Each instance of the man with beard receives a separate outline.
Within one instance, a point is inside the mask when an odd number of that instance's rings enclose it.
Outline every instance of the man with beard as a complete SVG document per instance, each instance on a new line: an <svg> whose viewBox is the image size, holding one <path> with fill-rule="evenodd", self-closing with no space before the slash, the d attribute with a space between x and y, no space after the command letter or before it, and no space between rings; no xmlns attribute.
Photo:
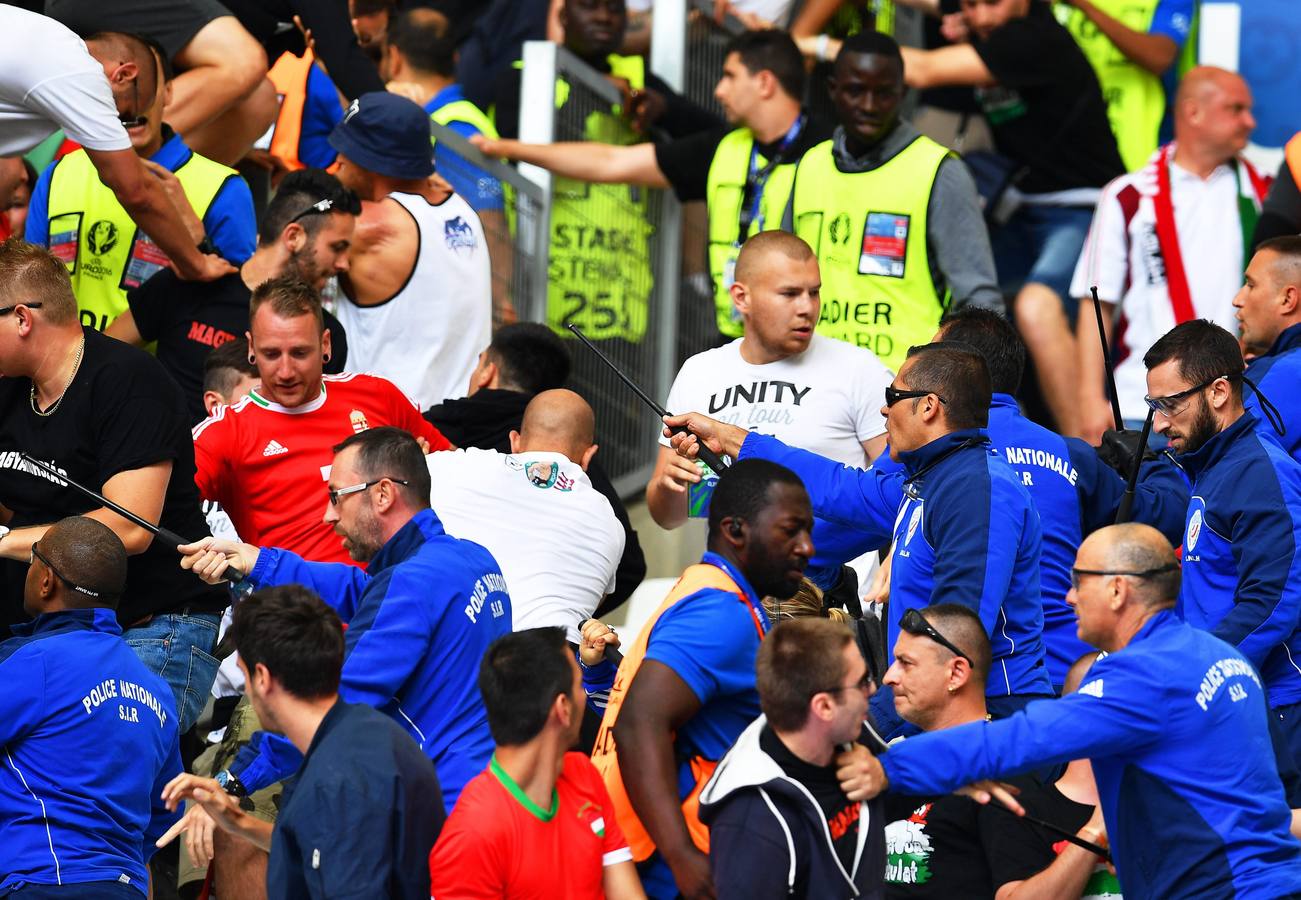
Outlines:
<svg viewBox="0 0 1301 900"><path fill-rule="evenodd" d="M1208 320L1198 319L1178 325L1154 344L1146 355L1148 406L1155 411L1153 430L1166 436L1176 459L1192 481L1182 552L1182 582L1177 609L1185 620L1236 647L1259 671L1267 692L1276 753L1282 757L1287 747L1295 760L1301 760L1301 634L1301 467L1243 404L1244 364L1236 338ZM1256 391L1266 416L1278 417L1267 397ZM1286 771L1289 761L1283 758L1279 767Z"/></svg>
<svg viewBox="0 0 1301 900"><path fill-rule="evenodd" d="M619 827L627 838L648 896L654 898L682 896L690 899L714 897L708 855L708 834L697 815L699 793L731 744L761 712L755 684L755 655L770 625L760 601L765 595L787 600L797 591L813 547L810 536L813 520L809 498L799 478L787 468L765 460L747 460L728 468L719 478L710 506L707 552L700 563L689 567L644 627L620 666L592 756L611 796Z"/></svg>
<svg viewBox="0 0 1301 900"><path fill-rule="evenodd" d="M242 538L259 544L282 547L312 561L353 562L332 534L329 518L322 522L323 488L330 476L331 448L342 439L388 424L404 429L421 441L427 450L446 450L450 445L389 380L366 374L322 375L323 366L332 356L332 333L325 327L319 297L311 284L285 276L261 284L252 292L247 337L250 362L257 366L261 385L232 406L221 406L194 430L195 479L203 499L220 502Z"/></svg>
<svg viewBox="0 0 1301 900"><path fill-rule="evenodd" d="M320 595L348 627L339 696L346 702L373 705L400 723L435 763L446 809L450 811L464 785L487 766L494 746L476 679L481 657L493 641L511 631L512 612L503 576L491 554L480 545L449 536L429 505L430 477L421 448L411 436L398 428L382 427L361 432L336 445L326 489L325 523L339 536L348 555L367 569L309 562L288 550L210 539L183 546L182 566L217 584L231 563L258 588L300 583ZM269 737L260 742L263 755L230 771L250 792L291 774L296 766L273 762L296 756L283 737Z"/></svg>
<svg viewBox="0 0 1301 900"><path fill-rule="evenodd" d="M319 292L330 278L348 269L348 253L360 204L355 194L343 188L335 177L319 169L305 169L288 174L263 215L256 250L237 272L208 283L183 282L169 269L164 269L127 294L128 309L108 327L106 334L138 346L157 341L156 356L180 385L193 414L192 421L200 421L208 415L202 400L204 361L211 350L248 332L251 291L270 278L287 276L306 283ZM331 337L331 355L324 368L329 375L343 372L348 350L342 325L325 311L325 326Z"/></svg>

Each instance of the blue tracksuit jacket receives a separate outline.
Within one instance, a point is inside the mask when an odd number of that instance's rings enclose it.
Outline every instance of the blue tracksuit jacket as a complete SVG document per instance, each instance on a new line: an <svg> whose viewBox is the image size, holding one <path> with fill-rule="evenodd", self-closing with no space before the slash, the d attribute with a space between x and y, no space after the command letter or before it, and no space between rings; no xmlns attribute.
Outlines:
<svg viewBox="0 0 1301 900"><path fill-rule="evenodd" d="M1301 702L1301 633L1297 632L1301 609L1301 468L1249 412L1245 415L1194 452L1177 457L1193 481L1183 544L1180 612L1190 624L1209 631L1236 647L1260 670L1273 707Z"/></svg>
<svg viewBox="0 0 1301 900"><path fill-rule="evenodd" d="M803 479L817 516L828 522L863 532L879 547L894 539L887 639L891 661L904 610L942 602L959 602L978 612L992 640L993 665L987 691L990 696L1051 693L1042 644L1043 618L1040 590L1041 522L1021 479L991 447L982 429L952 432L918 449L901 454L905 473L854 469L759 433L747 436L739 458L762 457L789 467ZM927 465L934 465L919 479L905 481Z"/></svg>
<svg viewBox="0 0 1301 900"><path fill-rule="evenodd" d="M348 625L339 696L348 703L365 703L387 713L400 723L434 762L448 812L466 783L486 767L494 747L477 683L479 662L491 642L511 631L512 613L504 579L493 556L479 544L449 536L431 509L418 513L383 546L364 572L348 564L307 562L286 550L264 549L249 578L259 587L299 582L317 592ZM268 737L270 748L238 774L250 792L293 773L302 757L283 738Z"/></svg>
<svg viewBox="0 0 1301 900"><path fill-rule="evenodd" d="M1294 325L1282 332L1266 354L1255 359L1247 366L1246 373L1280 414L1286 432L1280 436L1263 411L1255 391L1244 386L1244 405L1259 419L1261 428L1273 433L1283 447L1295 458L1301 459L1301 391L1297 390L1301 382L1301 341L1301 325Z"/></svg>
<svg viewBox="0 0 1301 900"><path fill-rule="evenodd" d="M1077 638L1077 616L1064 600L1070 588L1070 571L1083 536L1113 523L1126 486L1125 481L1097 457L1095 449L1080 439L1063 437L1023 417L1012 395L995 393L986 430L994 447L1019 475L1040 516L1043 532L1041 576L1045 662L1053 685L1060 688L1073 661L1094 649ZM1155 526L1175 545L1180 541L1188 502L1188 486L1180 471L1166 458L1142 465L1130 519ZM815 531L814 541L821 559L829 560L843 552L851 554L835 561L837 565L870 549L848 534L828 540L827 525ZM902 466L883 454L874 467L883 471L902 471Z"/></svg>
<svg viewBox="0 0 1301 900"><path fill-rule="evenodd" d="M913 737L894 745L880 758L892 790L923 794L944 792L978 779L1002 776L1080 758L1091 758L1111 847L1126 900L1169 900L1236 897L1240 900L1269 900L1301 890L1301 847L1289 832L1290 817L1271 749L1264 692L1255 672L1240 653L1217 638L1180 621L1171 610L1163 610L1147 621L1125 648L1096 661L1078 692L1059 699L1032 702L1025 710L1001 721L973 723Z"/></svg>
<svg viewBox="0 0 1301 900"><path fill-rule="evenodd" d="M25 884L75 884L104 881L133 884L144 895L147 891L146 861L154 854L154 842L178 817L161 806L161 791L169 780L182 772L172 688L146 668L122 638L114 610L97 608L47 613L30 622L13 626L14 637L0 645L0 848L0 895Z"/></svg>

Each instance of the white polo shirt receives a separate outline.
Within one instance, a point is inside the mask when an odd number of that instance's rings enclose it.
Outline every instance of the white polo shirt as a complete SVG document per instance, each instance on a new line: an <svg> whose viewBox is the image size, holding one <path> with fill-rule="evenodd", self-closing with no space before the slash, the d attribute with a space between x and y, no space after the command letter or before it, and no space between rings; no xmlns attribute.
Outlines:
<svg viewBox="0 0 1301 900"><path fill-rule="evenodd" d="M584 469L561 454L537 451L510 455L474 448L428 454L426 458L432 481L431 506L449 534L481 544L493 554L505 578L512 605L514 630L551 626L566 627L570 642L579 642L578 624L590 617L603 597L614 589L615 573L624 549L625 534L606 497L593 488Z"/></svg>
<svg viewBox="0 0 1301 900"><path fill-rule="evenodd" d="M73 140L90 150L130 150L131 142L118 117L116 106L102 65L90 55L84 42L65 26L51 18L6 4L0 4L0 113L0 158L24 154L60 128Z"/></svg>
<svg viewBox="0 0 1301 900"><path fill-rule="evenodd" d="M805 351L793 357L761 365L747 363L740 354L742 338L691 357L682 366L668 395L667 409L673 413L700 412L718 420L777 437L784 442L858 468L867 466L862 443L883 434L886 428L880 411L884 398L884 388L891 383L892 374L871 351L815 333ZM661 433L660 444L670 446Z"/></svg>
<svg viewBox="0 0 1301 900"><path fill-rule="evenodd" d="M1101 301L1118 305L1115 329L1115 380L1124 419L1145 419L1146 370L1142 358L1154 343L1177 324L1166 284L1165 267L1156 234L1155 198L1157 185L1154 160L1142 170L1119 177L1105 187L1070 286L1072 297L1089 298L1091 285L1097 285ZM1232 166L1222 164L1204 180L1170 160L1170 177L1176 232L1195 314L1238 333L1232 300L1242 282L1244 263L1239 207L1239 178Z"/></svg>

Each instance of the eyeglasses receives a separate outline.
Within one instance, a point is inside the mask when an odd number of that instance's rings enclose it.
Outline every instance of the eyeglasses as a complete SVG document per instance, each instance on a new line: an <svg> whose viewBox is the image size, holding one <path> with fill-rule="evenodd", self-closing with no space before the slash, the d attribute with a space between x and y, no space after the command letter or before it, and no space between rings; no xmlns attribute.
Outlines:
<svg viewBox="0 0 1301 900"><path fill-rule="evenodd" d="M946 399L932 391L922 390L899 390L888 384L884 389L885 401L885 405L888 409L901 400L925 397L934 394L941 403L947 403Z"/></svg>
<svg viewBox="0 0 1301 900"><path fill-rule="evenodd" d="M82 586L70 580L59 572L39 550L35 542L31 548L31 558L29 564L38 559L50 572L70 589L96 599L101 597L102 593Z"/></svg>
<svg viewBox="0 0 1301 900"><path fill-rule="evenodd" d="M920 611L915 608L910 608L904 612L901 622L901 626L904 631L914 635L924 635L947 649L957 656L964 659L974 668L974 663L970 657L936 630L924 617Z"/></svg>
<svg viewBox="0 0 1301 900"><path fill-rule="evenodd" d="M1173 562L1160 567L1134 572L1129 571L1099 570L1084 569L1073 567L1070 570L1072 588L1078 591L1080 582L1082 576L1123 576L1139 578L1146 578L1174 571L1178 568Z"/></svg>
<svg viewBox="0 0 1301 900"><path fill-rule="evenodd" d="M1231 380L1238 376L1220 375L1212 378L1202 383L1179 392L1161 397L1144 396L1144 401L1150 409L1169 417L1179 414L1186 408L1191 397L1221 379Z"/></svg>
<svg viewBox="0 0 1301 900"><path fill-rule="evenodd" d="M149 121L146 116L138 114L130 117L123 115L118 116L119 120L124 128L140 127L145 125ZM132 106L138 113L139 107L139 81L137 77L131 81L133 96Z"/></svg>
<svg viewBox="0 0 1301 900"><path fill-rule="evenodd" d="M11 306L0 307L0 317L10 313L20 305L27 307L29 309L38 309L44 306L42 302L36 301L38 302L28 302L10 305Z"/></svg>
<svg viewBox="0 0 1301 900"><path fill-rule="evenodd" d="M810 699L815 695L819 693L824 693L835 694L849 690L854 690L869 691L874 687L875 683L870 671L859 680L849 685L843 685L815 690L810 695Z"/></svg>
<svg viewBox="0 0 1301 900"><path fill-rule="evenodd" d="M331 199L327 198L316 202L290 219L286 226L293 224L310 215L329 213L333 208L334 204Z"/></svg>
<svg viewBox="0 0 1301 900"><path fill-rule="evenodd" d="M405 486L409 484L407 480L394 479L383 476L377 479L339 489L327 489L331 505L337 508L340 498L366 490L386 479L396 484L400 484Z"/></svg>

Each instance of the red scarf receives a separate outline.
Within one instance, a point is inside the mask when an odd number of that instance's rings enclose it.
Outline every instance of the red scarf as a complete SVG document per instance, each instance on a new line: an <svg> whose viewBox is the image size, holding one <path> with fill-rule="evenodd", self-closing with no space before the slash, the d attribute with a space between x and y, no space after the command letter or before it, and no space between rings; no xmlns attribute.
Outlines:
<svg viewBox="0 0 1301 900"><path fill-rule="evenodd" d="M1178 240L1172 197L1170 170L1171 143L1162 147L1156 159L1157 191L1154 200L1158 244L1165 265L1167 288L1177 325L1196 317ZM1271 182L1243 158L1231 161L1238 183L1238 202L1245 261L1262 202ZM1245 170L1250 186L1250 193L1246 189L1242 177Z"/></svg>

